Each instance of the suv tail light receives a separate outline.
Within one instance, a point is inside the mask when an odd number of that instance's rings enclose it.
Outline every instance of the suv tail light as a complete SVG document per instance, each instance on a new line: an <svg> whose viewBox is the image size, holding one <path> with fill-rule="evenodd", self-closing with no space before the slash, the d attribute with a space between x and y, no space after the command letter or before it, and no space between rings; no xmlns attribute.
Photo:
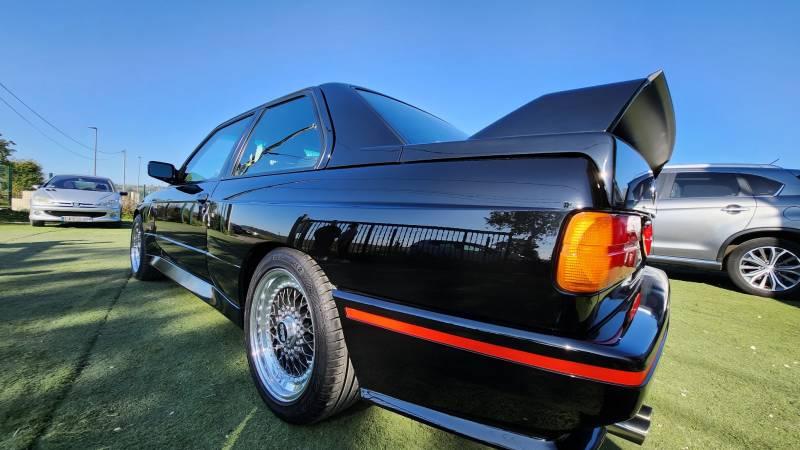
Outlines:
<svg viewBox="0 0 800 450"><path fill-rule="evenodd" d="M613 285L631 275L642 261L642 221L639 216L598 212L579 212L570 218L562 237L561 249L558 257L556 275L556 283L562 290L574 293L595 293Z"/></svg>
<svg viewBox="0 0 800 450"><path fill-rule="evenodd" d="M651 220L646 220L644 224L642 232L644 249L645 255L650 255L652 247L653 239L653 228Z"/></svg>

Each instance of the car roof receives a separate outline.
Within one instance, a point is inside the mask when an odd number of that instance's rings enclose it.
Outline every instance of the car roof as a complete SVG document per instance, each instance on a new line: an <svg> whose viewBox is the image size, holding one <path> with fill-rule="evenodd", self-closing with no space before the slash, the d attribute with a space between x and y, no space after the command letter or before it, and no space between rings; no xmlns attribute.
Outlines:
<svg viewBox="0 0 800 450"><path fill-rule="evenodd" d="M750 164L728 163L707 163L705 164L682 164L668 165L664 167L664 170L672 170L674 171L684 169L704 169L708 168L713 169L772 169L785 170L781 167L773 164Z"/></svg>
<svg viewBox="0 0 800 450"><path fill-rule="evenodd" d="M107 177L91 175L81 174L54 174L52 178L61 177L80 177L95 178L104 180L111 181L111 179Z"/></svg>

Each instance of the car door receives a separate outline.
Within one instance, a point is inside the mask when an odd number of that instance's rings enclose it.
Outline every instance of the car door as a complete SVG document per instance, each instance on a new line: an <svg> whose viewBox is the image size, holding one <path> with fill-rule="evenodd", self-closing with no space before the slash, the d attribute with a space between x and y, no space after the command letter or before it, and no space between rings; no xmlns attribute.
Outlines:
<svg viewBox="0 0 800 450"><path fill-rule="evenodd" d="M245 239L238 246L232 242L229 233L230 229L236 231L244 217L238 216L247 209L240 208L237 200L242 192L249 192L303 179L299 173L315 170L325 163L325 155L329 153L330 142L324 135L318 104L310 91L278 102L265 108L249 133L245 143L227 172L231 175L221 181L208 203L211 210L212 224L208 231L208 242L209 252L217 257L208 259L213 284L233 298L238 296L239 269L238 265L250 248ZM281 220L280 206L274 205L267 209L260 221L268 222ZM237 230L244 236L252 235L254 239L262 233L258 228Z"/></svg>
<svg viewBox="0 0 800 450"><path fill-rule="evenodd" d="M238 146L252 120L252 114L224 124L209 135L186 162L180 171L184 179L183 183L171 186L159 192L154 210L155 220L155 232L161 248L171 260L198 277L208 279L207 254L207 200L219 181L220 175L228 164L230 156Z"/></svg>
<svg viewBox="0 0 800 450"><path fill-rule="evenodd" d="M660 189L656 207L657 212L654 221L653 255L660 256L716 261L719 248L728 237L746 227L752 218L755 211L755 200L748 192L745 183L738 174L729 172L695 171L675 173L671 181L667 181Z"/></svg>

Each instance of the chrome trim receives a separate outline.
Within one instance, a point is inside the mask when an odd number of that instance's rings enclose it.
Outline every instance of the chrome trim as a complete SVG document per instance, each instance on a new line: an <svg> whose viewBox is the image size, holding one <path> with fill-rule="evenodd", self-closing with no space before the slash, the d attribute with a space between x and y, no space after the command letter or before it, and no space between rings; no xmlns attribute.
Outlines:
<svg viewBox="0 0 800 450"><path fill-rule="evenodd" d="M609 433L639 445L643 444L648 434L651 424L652 408L648 406L643 405L639 413L629 420L606 426L608 433Z"/></svg>
<svg viewBox="0 0 800 450"><path fill-rule="evenodd" d="M159 256L150 256L150 264L157 269L163 274L199 297L212 305L216 303L214 296L214 288L211 284L188 272L169 261Z"/></svg>
<svg viewBox="0 0 800 450"><path fill-rule="evenodd" d="M646 405L642 405L639 411L636 415L637 416L649 421L652 417L653 409L651 406Z"/></svg>
<svg viewBox="0 0 800 450"><path fill-rule="evenodd" d="M655 255L647 255L647 262L664 264L688 266L700 268L722 270L722 264L717 261L706 260L691 258L678 257Z"/></svg>

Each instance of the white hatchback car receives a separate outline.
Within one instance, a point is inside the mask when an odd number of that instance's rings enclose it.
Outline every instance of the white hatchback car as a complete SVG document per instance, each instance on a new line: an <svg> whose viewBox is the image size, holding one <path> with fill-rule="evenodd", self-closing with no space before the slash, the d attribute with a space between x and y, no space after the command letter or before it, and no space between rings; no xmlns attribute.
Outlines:
<svg viewBox="0 0 800 450"><path fill-rule="evenodd" d="M106 178L76 175L55 175L42 186L38 187L32 198L29 218L32 226L42 226L47 222L80 222L107 223L113 225L119 225L121 220L121 211L120 196L126 196L127 192L117 192L111 180Z"/></svg>

